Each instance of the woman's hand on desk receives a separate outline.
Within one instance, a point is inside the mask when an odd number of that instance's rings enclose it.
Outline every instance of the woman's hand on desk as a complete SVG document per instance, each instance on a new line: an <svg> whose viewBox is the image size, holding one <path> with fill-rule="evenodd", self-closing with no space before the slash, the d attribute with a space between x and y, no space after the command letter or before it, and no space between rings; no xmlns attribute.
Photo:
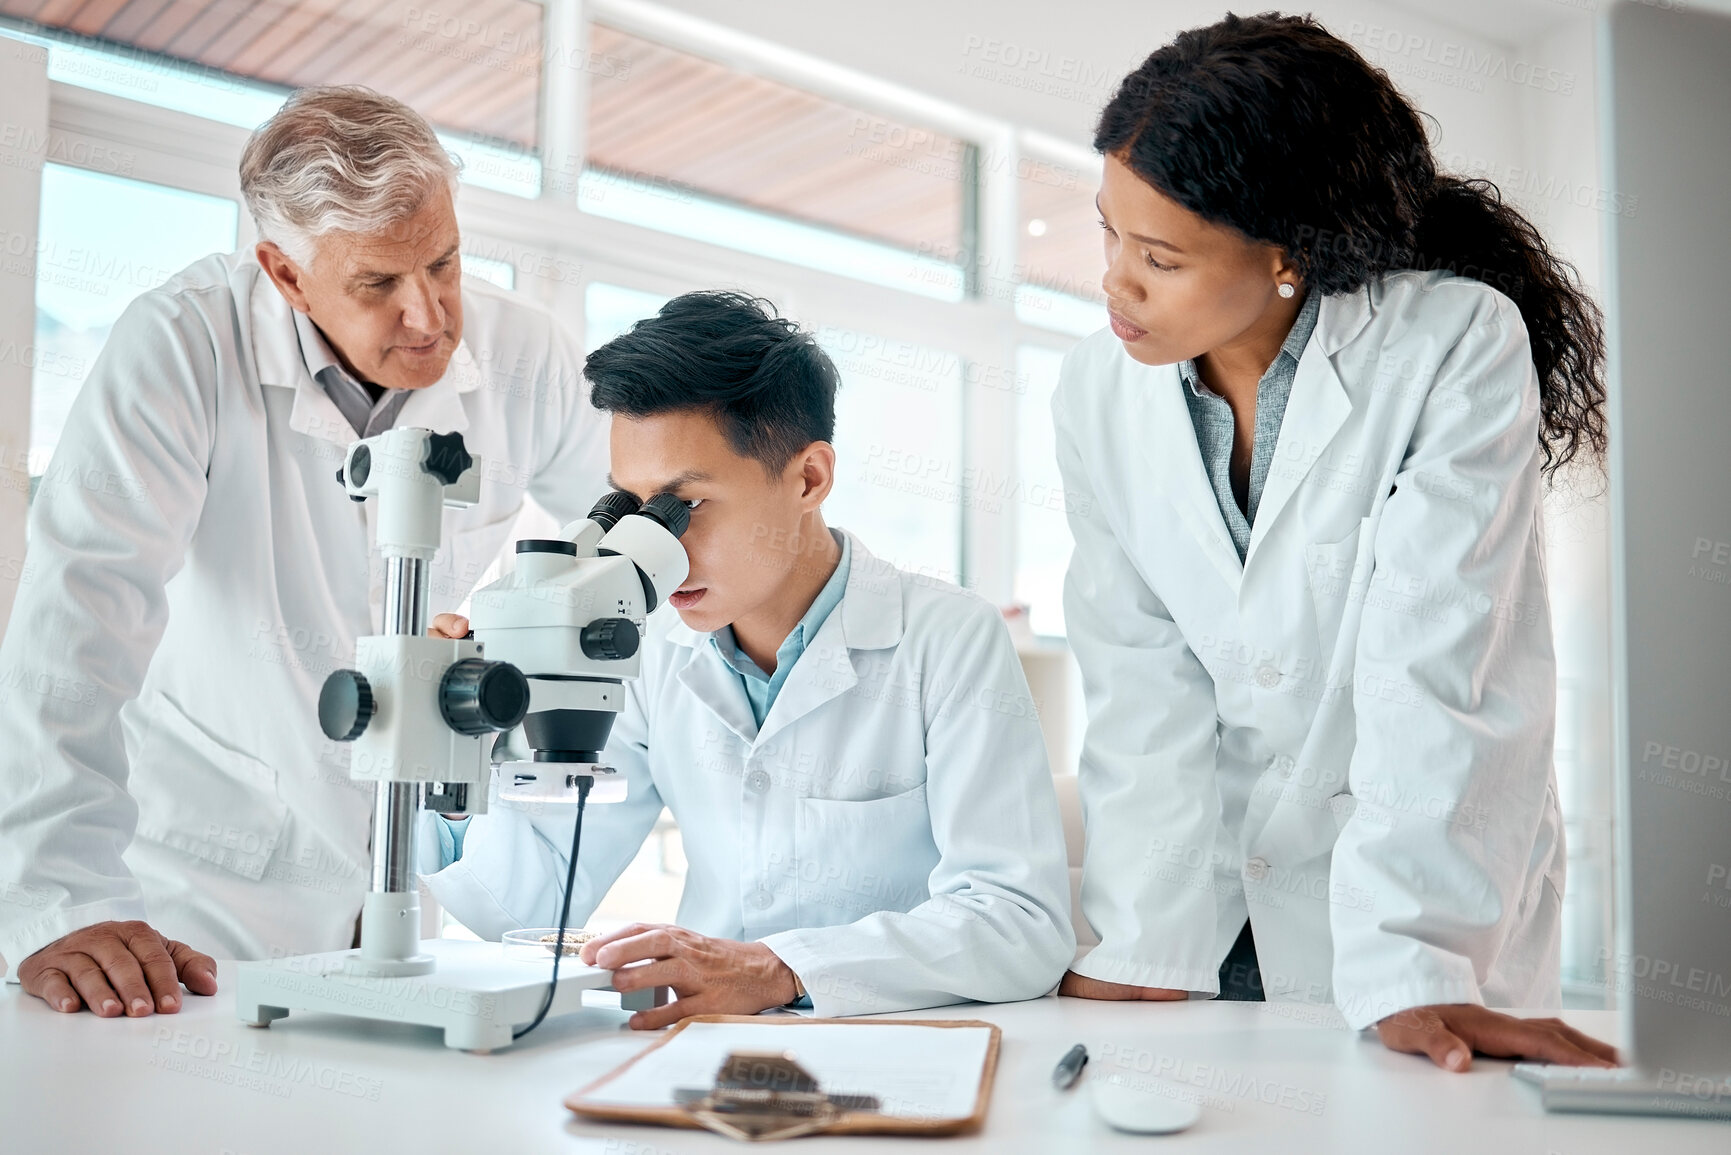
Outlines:
<svg viewBox="0 0 1731 1155"><path fill-rule="evenodd" d="M1375 1024L1379 1036L1386 1046L1396 1051L1428 1055L1437 1066L1460 1073L1469 1069L1474 1051L1490 1056L1580 1067L1613 1067L1619 1064L1616 1049L1586 1035L1555 1018L1520 1018L1472 1004L1450 1004L1413 1008L1388 1017Z"/></svg>
<svg viewBox="0 0 1731 1155"><path fill-rule="evenodd" d="M621 993L659 986L669 986L679 998L669 1005L635 1013L628 1023L634 1029L659 1029L688 1016L703 1014L750 1014L792 1002L797 996L794 972L766 945L710 937L673 925L635 924L584 943L578 957L585 964L614 972L613 988Z"/></svg>
<svg viewBox="0 0 1731 1155"><path fill-rule="evenodd" d="M1063 976L1057 992L1061 996L1101 1000L1126 1001L1177 1001L1188 999L1188 992L1165 988L1145 987L1108 982L1080 975L1070 970Z"/></svg>

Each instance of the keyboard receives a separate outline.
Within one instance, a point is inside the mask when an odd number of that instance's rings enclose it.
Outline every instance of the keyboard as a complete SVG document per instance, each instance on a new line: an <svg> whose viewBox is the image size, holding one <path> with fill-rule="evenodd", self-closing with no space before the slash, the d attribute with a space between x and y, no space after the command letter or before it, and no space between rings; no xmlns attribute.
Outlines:
<svg viewBox="0 0 1731 1155"><path fill-rule="evenodd" d="M1731 1121L1731 1076L1715 1081L1666 1072L1658 1076L1632 1068L1590 1068L1524 1063L1513 1067L1512 1077L1540 1087L1544 1107L1550 1111L1666 1115Z"/></svg>

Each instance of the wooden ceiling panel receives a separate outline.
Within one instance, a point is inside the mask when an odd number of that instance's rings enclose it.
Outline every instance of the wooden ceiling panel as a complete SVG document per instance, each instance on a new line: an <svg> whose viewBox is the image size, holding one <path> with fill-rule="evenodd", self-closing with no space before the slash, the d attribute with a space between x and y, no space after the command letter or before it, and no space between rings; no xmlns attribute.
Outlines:
<svg viewBox="0 0 1731 1155"><path fill-rule="evenodd" d="M44 23L58 24L68 20L75 16L84 0L48 0L38 4L32 18Z"/></svg>
<svg viewBox="0 0 1731 1155"><path fill-rule="evenodd" d="M166 55L185 60L195 60L207 64L211 63L210 47L238 24L245 24L250 13L256 13L266 6L254 4L249 0L211 0L208 6L185 23L160 50Z"/></svg>
<svg viewBox="0 0 1731 1155"><path fill-rule="evenodd" d="M99 35L128 0L86 0L69 20L66 26L78 33L89 36Z"/></svg>
<svg viewBox="0 0 1731 1155"><path fill-rule="evenodd" d="M508 140L532 149L536 143L542 6L534 0L486 0L466 5L446 5L449 10L430 30L420 26L430 8L397 0L0 0L0 12L285 87L330 83L363 83L404 100L444 128Z"/></svg>
<svg viewBox="0 0 1731 1155"><path fill-rule="evenodd" d="M107 24L101 30L90 34L125 44L135 44L138 33L152 21L173 0L130 0L115 11Z"/></svg>
<svg viewBox="0 0 1731 1155"><path fill-rule="evenodd" d="M625 65L620 76L599 70L591 82L588 145L591 162L612 170L672 181L728 200L916 250L949 254L959 247L962 204L959 141L933 133L931 148L905 147L905 127L805 92L597 25L590 30L593 54ZM888 135L888 141L856 130L861 122Z"/></svg>
<svg viewBox="0 0 1731 1155"><path fill-rule="evenodd" d="M232 55L217 55L212 63L238 74L252 76L261 75L309 30L334 19L334 14L341 10L344 0L305 0L298 2L263 2L258 7L260 12L269 16L263 27L253 39L232 50Z"/></svg>
<svg viewBox="0 0 1731 1155"><path fill-rule="evenodd" d="M129 42L144 50L166 54L168 45L196 19L214 7L214 0L173 0L161 9ZM214 13L214 19L223 19L223 13Z"/></svg>

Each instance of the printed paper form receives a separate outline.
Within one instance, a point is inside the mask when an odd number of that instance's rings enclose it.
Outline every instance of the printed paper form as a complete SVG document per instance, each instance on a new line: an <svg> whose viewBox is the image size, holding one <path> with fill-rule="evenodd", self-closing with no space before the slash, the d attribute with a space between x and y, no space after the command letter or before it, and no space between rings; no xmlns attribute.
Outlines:
<svg viewBox="0 0 1731 1155"><path fill-rule="evenodd" d="M991 1035L987 1027L936 1027L890 1024L809 1024L782 1026L767 1024L692 1023L663 1045L649 1052L617 1077L584 1098L590 1103L634 1107L673 1107L675 1087L710 1088L726 1055L735 1050L788 1052L816 1078L824 1092L878 1095L883 1114L922 1119L966 1118L974 1111Z"/></svg>

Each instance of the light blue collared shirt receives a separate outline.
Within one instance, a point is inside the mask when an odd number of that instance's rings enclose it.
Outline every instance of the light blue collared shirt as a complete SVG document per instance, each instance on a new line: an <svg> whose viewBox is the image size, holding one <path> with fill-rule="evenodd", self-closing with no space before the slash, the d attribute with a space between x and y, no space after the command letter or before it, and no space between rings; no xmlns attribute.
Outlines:
<svg viewBox="0 0 1731 1155"><path fill-rule="evenodd" d="M830 614L841 601L846 588L850 566L851 548L847 536L831 530L842 551L836 568L806 612L778 649L774 674L767 674L748 656L737 647L731 625L722 627L711 635L711 643L726 663L739 675L757 725L761 727L790 671Z"/></svg>

